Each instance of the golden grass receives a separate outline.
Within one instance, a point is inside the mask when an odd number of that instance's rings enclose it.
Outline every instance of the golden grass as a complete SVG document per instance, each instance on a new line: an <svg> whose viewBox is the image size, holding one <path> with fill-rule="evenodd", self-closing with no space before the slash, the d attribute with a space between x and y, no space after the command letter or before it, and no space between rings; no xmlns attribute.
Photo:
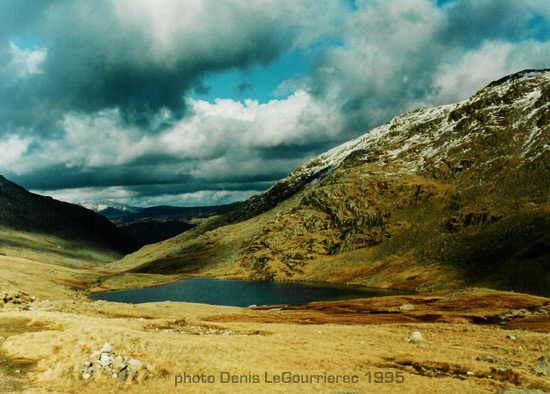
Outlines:
<svg viewBox="0 0 550 394"><path fill-rule="evenodd" d="M44 330L20 330L3 341L1 349L6 356L35 365L26 374L25 393L95 393L99 392L158 393L318 393L354 392L369 393L492 393L504 387L519 387L549 390L550 386L544 377L535 375L532 370L536 360L547 353L550 346L550 334L463 324L402 324L368 325L314 324L309 325L245 322L211 323L217 316L238 315L252 317L275 312L194 304L174 303L127 305L105 302L90 302L82 299L50 302L46 308L39 302L27 312L9 310L0 314L0 326L15 319L24 319L25 326L48 327ZM129 355L146 363L154 377L131 384L120 383L110 378L95 378L90 381L78 380L70 374L95 350L99 350L105 342L109 342L117 354ZM357 375L360 382L344 384L271 384L264 381L266 372L269 378L287 371L297 374ZM217 383L182 384L175 388L175 375L214 374ZM403 373L404 383L368 383L367 372ZM220 372L246 376L258 375L261 383L219 383ZM508 361L509 375L490 372L497 365L475 359L482 354ZM424 347L404 341L404 337L417 330L426 338ZM508 335L516 336L516 340L508 339ZM186 328L194 328L193 334Z"/></svg>
<svg viewBox="0 0 550 394"><path fill-rule="evenodd" d="M19 294L24 304L0 303L0 392L35 393L333 393L344 392L377 393L494 393L508 386L550 391L548 379L532 371L539 358L550 353L550 333L519 329L507 330L503 327L474 325L459 317L451 323L409 323L367 324L356 317L364 312L341 306L338 314L327 319L321 304L307 310L271 311L181 303L165 303L130 305L88 300L78 286L102 279L97 289L108 289L123 285L149 285L167 280L165 276L128 273L110 276L101 268L107 256L97 262L87 261L84 254L67 260L58 260L52 249L19 250L18 256L0 256L0 290L6 294ZM99 349L108 341L116 353L143 361L153 377L141 376L129 385L109 377L96 376L87 381L74 375L83 361L89 360L92 352ZM269 379L286 371L302 375L357 375L358 383L266 383L265 373ZM478 302L468 313L482 315L493 309L499 313L522 306L521 295L513 305L498 304L499 293L460 292L466 304L470 296ZM175 385L175 375L213 374L217 383L196 383ZM408 314L429 315L429 296L410 296L419 307ZM372 300L373 308L397 316L401 299L391 304ZM374 383L375 372L383 372L394 378L403 373L404 383ZM248 379L249 383L220 383L221 372ZM414 331L420 331L425 339L424 347L403 340ZM483 355L504 361L505 372L492 371L499 365L476 359ZM540 298L537 305L550 305L550 301ZM371 384L365 375L371 372ZM260 382L251 384L257 375Z"/></svg>

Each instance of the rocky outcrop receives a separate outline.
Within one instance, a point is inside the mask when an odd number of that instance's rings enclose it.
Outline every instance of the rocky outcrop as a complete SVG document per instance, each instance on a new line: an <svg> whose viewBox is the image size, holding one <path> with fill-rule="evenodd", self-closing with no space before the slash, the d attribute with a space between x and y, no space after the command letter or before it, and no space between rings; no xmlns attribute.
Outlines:
<svg viewBox="0 0 550 394"><path fill-rule="evenodd" d="M480 285L550 296L550 123L550 72L528 71L492 83L464 102L433 108L423 108L400 116L354 140L347 142L304 164L268 191L252 198L230 214L207 223L183 235L124 258L122 265L140 272L189 272L267 280L314 280L410 290L433 290L471 285Z"/></svg>

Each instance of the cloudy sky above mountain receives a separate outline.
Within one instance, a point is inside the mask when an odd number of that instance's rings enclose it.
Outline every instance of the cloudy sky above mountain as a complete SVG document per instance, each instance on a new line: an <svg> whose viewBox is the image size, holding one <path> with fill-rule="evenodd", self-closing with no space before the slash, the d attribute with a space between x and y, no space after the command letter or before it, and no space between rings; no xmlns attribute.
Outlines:
<svg viewBox="0 0 550 394"><path fill-rule="evenodd" d="M308 159L344 141L357 136L407 110L462 100L497 78L527 68L550 68L550 2L546 0L201 0L186 1L172 0L0 0L0 174L31 190L73 202L108 198L133 205L211 205L241 200L268 187Z"/></svg>

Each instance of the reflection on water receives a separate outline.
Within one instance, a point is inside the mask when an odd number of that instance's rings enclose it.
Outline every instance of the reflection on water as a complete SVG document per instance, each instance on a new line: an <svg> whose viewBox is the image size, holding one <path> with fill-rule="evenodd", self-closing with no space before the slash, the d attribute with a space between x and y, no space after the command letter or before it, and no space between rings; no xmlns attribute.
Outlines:
<svg viewBox="0 0 550 394"><path fill-rule="evenodd" d="M356 286L342 286L322 284L311 284L284 282L243 281L233 280L219 280L208 278L192 278L160 286L144 288L96 293L88 296L93 299L135 304L139 303L173 301L244 307L255 305L299 304L311 302L385 296L398 294L390 291L368 289Z"/></svg>

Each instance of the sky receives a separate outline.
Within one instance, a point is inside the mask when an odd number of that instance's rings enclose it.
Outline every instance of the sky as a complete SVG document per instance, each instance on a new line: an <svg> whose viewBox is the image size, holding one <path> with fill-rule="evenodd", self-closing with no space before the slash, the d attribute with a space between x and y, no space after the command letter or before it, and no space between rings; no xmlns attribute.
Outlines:
<svg viewBox="0 0 550 394"><path fill-rule="evenodd" d="M527 68L550 68L550 2L546 0L45 0L0 0L0 174L32 191L70 202L109 200L136 206L168 205L189 206L222 204L240 201L266 189L306 161L343 142L361 135L405 111L464 100L492 81Z"/></svg>

